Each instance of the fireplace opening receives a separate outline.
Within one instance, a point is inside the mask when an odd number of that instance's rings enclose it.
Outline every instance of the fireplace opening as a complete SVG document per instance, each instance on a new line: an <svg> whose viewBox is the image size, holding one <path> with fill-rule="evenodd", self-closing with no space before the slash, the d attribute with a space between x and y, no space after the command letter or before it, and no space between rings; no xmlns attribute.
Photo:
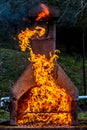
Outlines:
<svg viewBox="0 0 87 130"><path fill-rule="evenodd" d="M55 126L62 125L76 125L77 123L77 119L78 97L78 92L76 88L70 79L65 73L58 63L57 62L58 57L59 59L58 53L60 52L59 50L55 50L56 34L56 23L55 18L56 20L59 16L59 11L46 5L42 4L40 4L36 13L36 9L37 7L31 10L29 14L30 19L35 19L35 21L34 25L32 29L27 28L18 35L18 36L20 43L20 47L22 51L29 50L30 56L28 59L30 61L30 65L28 67L13 87L12 86L11 93L11 105L10 120L10 124L13 125L27 125L31 126L31 125L35 126L39 125L40 126L57 125Z"/></svg>
<svg viewBox="0 0 87 130"><path fill-rule="evenodd" d="M17 123L20 124L38 125L49 125L53 124L54 125L59 125L57 124L63 125L61 124L67 125L71 124L72 120L72 112L71 114L72 108L71 110L72 103L72 99L65 90L66 89L61 88L61 89L57 86L53 87L44 85L45 86L38 87L34 87L29 90L20 98L18 102L17 119Z"/></svg>

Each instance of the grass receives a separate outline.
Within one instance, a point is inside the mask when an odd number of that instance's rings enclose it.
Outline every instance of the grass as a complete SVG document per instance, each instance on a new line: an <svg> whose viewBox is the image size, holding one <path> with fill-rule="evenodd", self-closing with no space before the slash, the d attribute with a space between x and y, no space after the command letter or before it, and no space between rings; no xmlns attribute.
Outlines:
<svg viewBox="0 0 87 130"><path fill-rule="evenodd" d="M0 109L0 121L9 120L10 116L9 112L6 111L2 109Z"/></svg>
<svg viewBox="0 0 87 130"><path fill-rule="evenodd" d="M82 112L78 113L78 118L79 122L81 120L87 120L87 110L86 112Z"/></svg>
<svg viewBox="0 0 87 130"><path fill-rule="evenodd" d="M13 50L7 49L5 49L1 48L0 51L0 97L7 96L9 96L9 93L10 89L12 86L17 80L23 72L28 65L29 63L27 59L28 55L28 53L21 52Z"/></svg>

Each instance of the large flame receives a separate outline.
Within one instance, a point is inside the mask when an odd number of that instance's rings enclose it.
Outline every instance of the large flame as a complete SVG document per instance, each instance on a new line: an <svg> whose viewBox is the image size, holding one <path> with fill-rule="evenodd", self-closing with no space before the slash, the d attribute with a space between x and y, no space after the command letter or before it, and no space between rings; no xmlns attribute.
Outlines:
<svg viewBox="0 0 87 130"><path fill-rule="evenodd" d="M53 77L53 73L55 61L58 57L56 54L56 50L54 54L53 55L50 51L50 57L48 60L44 53L43 55L40 54L34 54L34 53L31 47L30 42L31 38L35 35L43 36L45 34L46 30L42 27L36 26L35 29L31 30L27 28L26 30L21 32L18 36L18 37L20 41L20 46L23 52L24 51L25 51L27 47L29 49L30 53L29 61L33 63L34 75L36 79L37 86L34 87L29 90L24 96L20 98L18 104L18 108L17 123L20 124L27 124L27 122L30 126L30 124L37 125L60 125L64 124L67 125L72 123L71 106L72 99L68 94L65 89L57 85L55 80Z"/></svg>
<svg viewBox="0 0 87 130"><path fill-rule="evenodd" d="M42 10L38 15L36 19L37 21L41 19L46 17L50 17L50 13L48 7L44 4L41 3L40 5L41 5Z"/></svg>

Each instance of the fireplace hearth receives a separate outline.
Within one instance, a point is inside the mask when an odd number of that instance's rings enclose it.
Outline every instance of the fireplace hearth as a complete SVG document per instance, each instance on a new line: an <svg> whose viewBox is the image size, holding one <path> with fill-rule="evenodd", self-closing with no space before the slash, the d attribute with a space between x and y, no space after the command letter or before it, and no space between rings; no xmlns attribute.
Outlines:
<svg viewBox="0 0 87 130"><path fill-rule="evenodd" d="M31 56L30 60L30 64L25 71L14 85L11 90L11 95L10 93L11 100L10 121L10 125L24 125L24 126L28 125L29 127L33 126L35 127L39 126L39 127L43 126L50 127L55 126L57 127L61 125L76 125L78 122L77 118L78 110L78 92L75 86L58 63L56 59L58 57L55 53L58 51L55 51L56 35L56 22L59 16L59 11L42 3L29 11L29 18L33 24L31 30L27 29L19 35L19 40L22 39L23 41L27 39L27 41L30 40L28 46ZM21 46L23 52L24 51L25 51L27 46L27 42L21 42L20 48ZM32 36L30 36L30 33L32 33Z"/></svg>

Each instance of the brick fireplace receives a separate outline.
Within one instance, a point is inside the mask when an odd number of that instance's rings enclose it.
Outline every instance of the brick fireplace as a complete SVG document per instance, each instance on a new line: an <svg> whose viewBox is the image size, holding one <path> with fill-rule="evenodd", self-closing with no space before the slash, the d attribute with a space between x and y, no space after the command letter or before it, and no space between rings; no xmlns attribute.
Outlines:
<svg viewBox="0 0 87 130"><path fill-rule="evenodd" d="M35 126L40 124L41 126L48 125L57 125L55 126L64 125L76 125L78 121L77 122L78 98L78 92L75 86L68 76L66 74L59 64L58 64L56 60L54 60L54 67L51 73L48 72L48 75L52 74L52 78L53 80L50 84L55 82L54 88L51 92L50 87L50 85L46 86L48 84L42 85L43 86L37 84L36 79L34 72L33 64L31 61L27 68L18 80L12 87L10 97L11 97L11 101L10 120L10 124L13 125L27 125L31 126L31 125ZM50 51L53 55L54 54L56 46L56 22L59 16L59 11L56 9L52 7L42 4L42 7L41 4L31 9L29 13L29 19L30 19L33 26L32 25L33 28L40 25L41 27L45 28L46 32L45 33L41 38L36 35L32 38L31 39L31 47L34 53L34 54L39 55L37 54L44 55L49 61L50 57ZM46 16L41 18L37 20L37 16L43 11L45 10L44 7L49 10L50 16ZM49 86L49 90L47 89L45 91L43 95L43 99L41 99L42 97L41 93L43 88L46 89ZM66 106L61 107L65 101L66 103L67 101ZM48 101L49 96L52 100L53 97L53 101ZM38 97L40 99L39 100L43 102L43 103L37 101ZM33 96L34 94L35 98L35 101L33 101ZM34 92L34 90L37 94L35 96ZM63 98L63 91L65 95ZM46 97L46 94L48 94L48 97ZM69 106L69 109L67 109L67 106ZM50 97L51 93L53 95ZM47 69L47 66L44 68ZM36 105L33 105L34 102ZM59 86L58 90L57 86ZM56 96L59 95L61 96ZM64 97L64 102L63 100Z"/></svg>

